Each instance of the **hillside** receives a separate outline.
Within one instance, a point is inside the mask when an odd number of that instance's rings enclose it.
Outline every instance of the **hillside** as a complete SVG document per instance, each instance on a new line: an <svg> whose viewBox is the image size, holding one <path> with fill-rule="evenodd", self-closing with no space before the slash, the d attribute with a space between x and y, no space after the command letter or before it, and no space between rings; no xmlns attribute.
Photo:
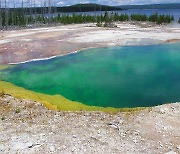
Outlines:
<svg viewBox="0 0 180 154"><path fill-rule="evenodd" d="M87 3L89 4L78 4L70 6L56 7L51 7L50 10L48 9L50 8L46 7L41 8L43 7L26 8L19 8L13 9L15 8L10 8L10 11L14 12L15 10L19 12L26 12L28 14L43 14L41 13L46 14L50 12L49 11L51 12L50 13L58 13L56 12L61 13L62 11L62 13L79 12L83 12L100 11L109 11L122 10L121 8L112 6L104 5L95 4L91 3Z"/></svg>
<svg viewBox="0 0 180 154"><path fill-rule="evenodd" d="M102 5L90 3L88 4L78 4L70 6L64 7L58 7L57 10L59 12L84 12L99 11L108 11L121 10L121 8L114 7L105 5Z"/></svg>

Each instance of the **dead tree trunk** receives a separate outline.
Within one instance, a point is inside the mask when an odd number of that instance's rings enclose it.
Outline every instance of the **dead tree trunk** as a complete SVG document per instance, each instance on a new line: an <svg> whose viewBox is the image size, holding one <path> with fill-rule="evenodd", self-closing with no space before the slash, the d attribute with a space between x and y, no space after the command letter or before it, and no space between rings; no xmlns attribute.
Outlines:
<svg viewBox="0 0 180 154"><path fill-rule="evenodd" d="M50 25L51 22L51 0L49 0L48 3L48 21Z"/></svg>
<svg viewBox="0 0 180 154"><path fill-rule="evenodd" d="M2 30L2 16L3 18L2 13L2 5L1 7L2 3L1 5L1 0L0 1L0 30Z"/></svg>
<svg viewBox="0 0 180 154"><path fill-rule="evenodd" d="M43 12L44 20L44 24L47 24L47 19L46 21L47 16L46 18L47 8L47 4L46 0L44 0L44 5Z"/></svg>
<svg viewBox="0 0 180 154"><path fill-rule="evenodd" d="M22 0L21 8L22 12L21 11L22 15L22 18L26 17L24 15L25 12L24 11L24 1ZM23 24L24 24L24 23L20 23ZM23 21L24 22L24 18Z"/></svg>
<svg viewBox="0 0 180 154"><path fill-rule="evenodd" d="M7 0L5 0L5 28L7 31L8 27L9 18L8 15L8 11Z"/></svg>
<svg viewBox="0 0 180 154"><path fill-rule="evenodd" d="M34 8L34 12L33 14L34 18L34 24L38 23L37 22L37 18L36 5L36 1L34 0L34 6L33 4Z"/></svg>

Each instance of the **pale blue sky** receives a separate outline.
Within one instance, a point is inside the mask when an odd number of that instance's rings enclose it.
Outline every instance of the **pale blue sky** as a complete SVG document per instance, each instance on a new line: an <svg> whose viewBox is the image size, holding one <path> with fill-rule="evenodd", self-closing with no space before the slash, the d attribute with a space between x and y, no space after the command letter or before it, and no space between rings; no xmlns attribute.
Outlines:
<svg viewBox="0 0 180 154"><path fill-rule="evenodd" d="M136 4L145 4L160 3L180 3L180 0L55 0L57 1L59 5L70 5L80 3L94 3L103 4L116 6L117 5L121 5Z"/></svg>
<svg viewBox="0 0 180 154"><path fill-rule="evenodd" d="M66 6L81 3L93 3L109 5L115 6L120 5L126 5L133 4L131 5L138 4L151 4L168 3L180 3L180 0L51 0L53 4L51 5L62 6ZM12 6L16 5L17 8L17 6L21 6L22 0L10 0L6 0L8 4L6 5ZM49 0L35 0L36 4L36 6L41 6L45 1L47 5ZM34 2L34 0L23 0L24 1L24 5L29 4L30 4L31 1ZM5 0L0 0L2 4L2 6Z"/></svg>

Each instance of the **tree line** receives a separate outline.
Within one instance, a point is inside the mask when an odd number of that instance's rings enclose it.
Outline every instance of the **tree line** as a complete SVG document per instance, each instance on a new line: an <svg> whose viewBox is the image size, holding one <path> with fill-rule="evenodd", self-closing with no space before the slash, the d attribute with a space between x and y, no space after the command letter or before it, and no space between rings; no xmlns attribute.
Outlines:
<svg viewBox="0 0 180 154"><path fill-rule="evenodd" d="M0 9L0 29L6 29L9 27L13 28L16 27L24 27L41 25L64 24L71 24L76 23L74 24L85 23L97 23L97 26L105 26L105 27L113 25L113 22L118 21L147 21L154 22L158 24L167 23L174 21L174 16L172 15L160 15L157 13L149 16L141 14L132 14L130 15L126 14L110 13L106 11L105 14L97 15L87 15L79 14L79 15L74 13L69 15L70 14L59 14L55 16L51 14L47 14L43 13L38 15L35 11L26 13L25 14L24 10L20 10L12 9L7 12L7 10L5 9Z"/></svg>

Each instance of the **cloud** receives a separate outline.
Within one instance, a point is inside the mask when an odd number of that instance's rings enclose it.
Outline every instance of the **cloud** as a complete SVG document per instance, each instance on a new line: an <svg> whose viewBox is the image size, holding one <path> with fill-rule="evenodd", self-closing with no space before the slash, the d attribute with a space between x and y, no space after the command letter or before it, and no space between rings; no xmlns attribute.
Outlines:
<svg viewBox="0 0 180 154"><path fill-rule="evenodd" d="M66 4L62 1L60 1L55 4L59 5L63 5Z"/></svg>

